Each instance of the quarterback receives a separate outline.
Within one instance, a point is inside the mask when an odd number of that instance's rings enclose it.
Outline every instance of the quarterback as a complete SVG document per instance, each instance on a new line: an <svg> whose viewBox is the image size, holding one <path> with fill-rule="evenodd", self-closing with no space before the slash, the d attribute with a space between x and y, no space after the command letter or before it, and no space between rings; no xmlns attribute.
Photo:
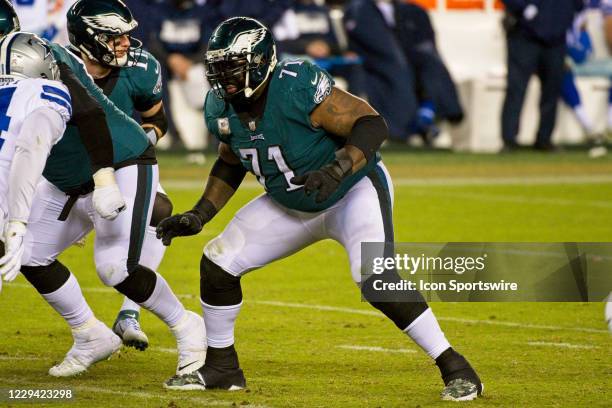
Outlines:
<svg viewBox="0 0 612 408"><path fill-rule="evenodd" d="M138 111L142 121L142 125L152 145L156 145L157 141L167 132L167 122L162 102L162 84L161 71L158 61L149 53L141 48L140 41L131 37L130 33L138 24L124 3L118 0L90 0L76 3L67 13L69 39L72 44L67 48L82 60L88 72L107 97L122 111L131 117L134 111ZM157 270L165 252L165 247L155 236L155 228L160 220L172 214L172 203L159 184L153 204L153 211L150 223L146 229L140 263L153 271ZM113 326L115 333L120 336L125 344L144 351L148 345L148 338L139 326L139 316L140 306L125 296L122 307Z"/></svg>
<svg viewBox="0 0 612 408"><path fill-rule="evenodd" d="M200 262L201 285L200 290L209 347L204 365L196 372L172 377L164 385L171 389L213 389L238 390L247 385L234 346L234 324L242 304L241 277L245 274L296 252L317 241L330 238L339 242L348 252L352 277L361 286L361 242L393 242L392 211L393 192L391 180L377 150L388 134L385 120L364 101L335 87L329 74L306 60L296 59L277 63L275 45L270 31L255 19L237 17L225 21L216 28L209 42L205 62L211 88L205 101L205 115L208 128L220 141L219 156L212 169L202 196L192 210L165 219L158 226L158 235L167 246L174 237L197 234L227 202L241 183L247 171L253 173L264 187L265 192L238 211L222 233L207 244ZM481 381L466 359L451 347L430 308L419 293L415 292L416 301L407 303L393 302L370 302L411 338L437 363L445 385L441 398L448 400L468 400L476 398L482 391Z"/></svg>

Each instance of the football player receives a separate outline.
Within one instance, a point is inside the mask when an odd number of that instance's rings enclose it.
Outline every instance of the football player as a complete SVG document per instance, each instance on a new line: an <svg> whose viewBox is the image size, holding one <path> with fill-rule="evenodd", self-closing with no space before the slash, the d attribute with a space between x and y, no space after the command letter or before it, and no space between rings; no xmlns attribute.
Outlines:
<svg viewBox="0 0 612 408"><path fill-rule="evenodd" d="M167 324L176 338L179 357L177 373L191 371L203 363L205 355L205 331L202 319L199 315L185 310L162 276L139 263L146 227L150 221L156 190L158 174L154 150L142 127L114 106L92 80L82 63L68 50L57 44L45 43L59 64L66 64L78 79L104 110L109 133L97 135L100 141L108 137L111 142L106 152L113 166L97 172L92 179L92 167L80 134L99 133L99 129L92 128L87 121L68 126L62 138L53 148L47 160L41 181L37 187L25 236L21 237L24 243L23 256L17 260L13 269L20 270L41 295L66 321L72 329L74 344L62 362L48 370L51 376L70 376L82 373L90 366L118 350L122 340L105 325L94 317L82 294L76 278L56 257L95 228L94 255L97 273L102 281L153 313ZM116 181L117 187L126 200L125 211L99 216L93 211L95 189L108 187ZM0 3L1 8L8 3Z"/></svg>
<svg viewBox="0 0 612 408"><path fill-rule="evenodd" d="M0 42L0 58L8 63L0 66L0 116L4 124L0 134L0 232L6 233L2 240L7 246L0 242L0 251L4 255L0 260L0 273L10 280L19 270L14 267L23 251L23 240L36 186L42 174L46 160L53 146L60 140L73 113L72 99L69 90L61 81L60 70L49 48L40 38L33 34L24 33L10 37L12 43ZM111 204L105 209L101 207L101 214L114 212L125 205L118 189L105 193L110 194L116 193L115 200L105 201L102 205ZM90 114L89 120L105 122L103 114L94 119ZM87 102L96 104L95 100L91 98Z"/></svg>
<svg viewBox="0 0 612 408"><path fill-rule="evenodd" d="M141 43L129 35L138 26L130 11L120 0L91 0L77 3L69 9L67 16L69 37L71 44L68 48L82 59L88 72L107 97L120 109L129 116L133 115L134 110L138 111L142 120L142 124L152 145L156 143L166 132L168 126L162 103L162 83L160 66L157 60L149 53L141 48ZM156 271L164 255L165 247L155 236L155 228L160 220L172 214L172 202L158 184L150 224L146 229L140 263L150 269ZM139 326L139 315L140 307L126 296L113 327L114 332L123 339L124 344L143 350L148 347L148 338Z"/></svg>
<svg viewBox="0 0 612 408"><path fill-rule="evenodd" d="M385 120L364 101L335 87L329 74L306 60L296 59L277 63L275 45L270 31L255 19L238 17L227 20L217 27L209 42L206 56L207 76L212 88L206 96L205 113L208 128L220 141L219 156L212 169L202 196L191 210L164 220L158 226L158 235L168 246L174 237L197 234L229 200L241 183L247 171L252 172L267 191L239 210L223 232L206 245L200 264L201 282L200 290L209 347L204 366L194 373L172 377L164 385L171 389L243 389L246 383L234 345L234 324L242 304L241 277L248 272L290 255L317 241L330 238L339 242L348 252L352 277L358 285L367 284L361 281L361 242L393 242L392 211L393 192L391 179L377 152L388 133ZM370 302L418 344L438 364L445 386L441 398L449 400L468 400L476 398L482 391L481 380L466 359L451 347L431 310L417 291L413 302Z"/></svg>

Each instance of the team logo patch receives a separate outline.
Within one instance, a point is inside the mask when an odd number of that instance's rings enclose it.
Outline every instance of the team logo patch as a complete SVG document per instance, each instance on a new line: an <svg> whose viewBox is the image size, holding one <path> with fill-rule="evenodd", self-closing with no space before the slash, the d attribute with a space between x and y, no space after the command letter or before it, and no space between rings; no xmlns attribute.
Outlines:
<svg viewBox="0 0 612 408"><path fill-rule="evenodd" d="M264 135L262 134L258 134L254 135L251 135L250 137L250 141L261 140L265 140Z"/></svg>
<svg viewBox="0 0 612 408"><path fill-rule="evenodd" d="M331 92L332 87L330 79L325 75L320 75L316 90L313 99L316 104L320 104Z"/></svg>
<svg viewBox="0 0 612 408"><path fill-rule="evenodd" d="M231 132L230 128L229 119L227 118L218 118L217 121L218 128L221 135L229 135Z"/></svg>
<svg viewBox="0 0 612 408"><path fill-rule="evenodd" d="M108 13L92 16L84 16L83 19L87 25L105 31L119 34L130 31L137 27L137 22L133 20L129 22L119 15L115 13Z"/></svg>

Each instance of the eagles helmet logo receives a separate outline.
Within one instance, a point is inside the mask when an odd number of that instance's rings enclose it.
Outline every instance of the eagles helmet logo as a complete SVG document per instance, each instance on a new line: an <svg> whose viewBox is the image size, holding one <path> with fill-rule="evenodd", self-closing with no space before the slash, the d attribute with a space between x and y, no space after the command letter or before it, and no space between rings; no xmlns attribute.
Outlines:
<svg viewBox="0 0 612 408"><path fill-rule="evenodd" d="M129 22L124 18L118 14L114 13L108 13L91 16L82 16L84 22L91 27L106 32L120 34L131 31L137 27L138 23L134 20Z"/></svg>
<svg viewBox="0 0 612 408"><path fill-rule="evenodd" d="M266 32L266 28L260 28L247 31L238 34L234 39L231 45L225 49L209 51L207 57L212 59L222 57L227 53L238 54L252 51L254 47L264 39Z"/></svg>

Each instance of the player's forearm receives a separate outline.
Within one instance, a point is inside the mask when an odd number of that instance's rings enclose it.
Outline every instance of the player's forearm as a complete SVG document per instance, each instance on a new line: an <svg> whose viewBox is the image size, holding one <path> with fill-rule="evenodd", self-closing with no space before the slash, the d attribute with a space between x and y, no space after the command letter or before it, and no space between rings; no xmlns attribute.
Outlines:
<svg viewBox="0 0 612 408"><path fill-rule="evenodd" d="M217 212L223 208L233 195L246 175L246 171L241 164L231 164L219 157L211 169L203 195L192 210L198 214L204 222L208 222L215 216Z"/></svg>
<svg viewBox="0 0 612 408"><path fill-rule="evenodd" d="M153 145L166 134L168 127L168 123L164 108L161 101L146 112L141 112L142 122L142 126Z"/></svg>
<svg viewBox="0 0 612 408"><path fill-rule="evenodd" d="M49 109L38 109L30 115L29 120L24 123L17 138L15 155L12 161L9 177L9 195L8 200L10 220L27 223L29 216L33 198L36 188L45 166L46 160L53 145L59 140L65 129L65 123L59 114Z"/></svg>

